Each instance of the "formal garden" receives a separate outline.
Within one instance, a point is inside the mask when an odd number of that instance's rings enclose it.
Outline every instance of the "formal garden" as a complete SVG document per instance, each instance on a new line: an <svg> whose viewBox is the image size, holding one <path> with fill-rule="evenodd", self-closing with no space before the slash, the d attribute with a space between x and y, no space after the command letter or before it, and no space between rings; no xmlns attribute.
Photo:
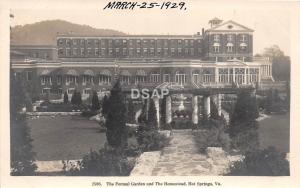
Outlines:
<svg viewBox="0 0 300 188"><path fill-rule="evenodd" d="M228 155L240 155L240 160L234 161L224 175L283 176L289 175L289 163L286 159L286 153L282 153L273 147L265 148L260 148L259 129L259 124L256 120L259 116L259 107L269 113L273 113L279 100L283 110L285 101L280 99L275 90L269 92L263 100L257 101L255 96L250 93L243 92L239 93L233 106L228 105L224 107L230 112L230 120L228 124L223 116L218 116L217 107L211 101L211 113L209 117L205 116L201 117L198 125L193 125L189 119L191 112L187 111L175 111L173 115L181 121L174 121L169 124L165 124L165 99L162 100L160 111L160 129L157 123L156 108L152 99L149 103L130 100L123 93L118 81L111 90L110 94L100 100L95 92L87 102L83 102L79 92L75 91L70 101L65 93L63 103L55 104L47 100L42 103L37 111L48 112L80 112L82 117L90 118L100 114L103 120L98 121L100 131L103 136L100 148L94 148L82 156L79 161L61 160L63 175L80 176L129 176L137 161L142 154L146 152L161 151L165 152L169 150L169 146L172 139L172 131L179 128L188 129L192 134L192 139L199 155L207 156L210 148L220 148ZM11 96L11 175L37 175L36 155L32 147L32 139L27 121L26 114L20 112L26 103L24 99L25 93L22 86L16 80L12 79ZM138 104L142 109L136 123L135 111ZM167 134L162 134L163 130L167 130Z"/></svg>

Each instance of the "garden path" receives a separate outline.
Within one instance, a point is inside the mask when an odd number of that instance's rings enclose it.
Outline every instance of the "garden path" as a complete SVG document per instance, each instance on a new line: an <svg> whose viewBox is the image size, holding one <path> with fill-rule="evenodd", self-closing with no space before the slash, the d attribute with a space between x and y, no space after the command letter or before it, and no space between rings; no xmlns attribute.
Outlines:
<svg viewBox="0 0 300 188"><path fill-rule="evenodd" d="M160 157L157 163L152 172L152 176L191 176L214 175L220 175L224 173L227 169L229 164L227 160L222 160L227 156L216 156L212 158L204 154L199 153L197 146L193 138L192 129L186 130L173 130L173 138L170 142L170 145L164 148Z"/></svg>

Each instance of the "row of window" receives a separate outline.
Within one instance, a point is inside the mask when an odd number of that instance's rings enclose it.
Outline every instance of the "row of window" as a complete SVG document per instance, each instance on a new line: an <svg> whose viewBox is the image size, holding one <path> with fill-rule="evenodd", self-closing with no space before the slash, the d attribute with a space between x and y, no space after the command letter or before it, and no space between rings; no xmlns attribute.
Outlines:
<svg viewBox="0 0 300 188"><path fill-rule="evenodd" d="M171 56L178 55L187 55L194 56L195 54L195 49L193 48L183 48L185 49L179 48L135 48L137 49L132 48L126 49L128 48L107 48L109 49L104 48L98 49L100 48L86 48L88 49L82 48L60 48L58 52L60 56L64 56L62 55L69 56L86 56L84 55L93 56L106 56L106 55L110 56L117 55L127 56L131 56L138 55L136 56L145 55L149 55L153 56L155 55L159 56L164 55L164 56L173 55ZM201 54L203 49L199 48L198 48L196 52L196 53Z"/></svg>
<svg viewBox="0 0 300 188"><path fill-rule="evenodd" d="M122 39L73 39L58 39L58 46L62 46L65 45L69 46L74 45L103 45L101 46L110 45L108 46L117 45L115 46L122 45L127 45L131 46L138 45L153 45L151 46L158 45L162 45L166 46L171 45L178 45L193 46L194 44L198 44L198 45L203 41L200 39L150 39Z"/></svg>
<svg viewBox="0 0 300 188"><path fill-rule="evenodd" d="M242 42L246 42L248 39L248 35L244 34L240 35L239 37L235 35L231 34L227 34L226 36L226 40L230 42L234 40L235 38L240 41ZM214 34L213 36L213 40L217 42L220 41L221 37L221 35L219 34Z"/></svg>
<svg viewBox="0 0 300 188"><path fill-rule="evenodd" d="M235 48L233 44L231 43L227 43L226 47L226 51L229 52L233 52L233 51ZM247 44L243 43L241 43L238 49L239 49L240 52L246 52L247 50ZM220 44L218 43L214 43L213 46L213 51L216 53L220 52Z"/></svg>

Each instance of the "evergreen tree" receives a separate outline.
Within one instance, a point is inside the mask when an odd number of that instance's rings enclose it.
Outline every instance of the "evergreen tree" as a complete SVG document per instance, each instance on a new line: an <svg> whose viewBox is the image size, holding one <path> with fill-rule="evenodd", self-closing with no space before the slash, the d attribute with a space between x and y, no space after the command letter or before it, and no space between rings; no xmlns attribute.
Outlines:
<svg viewBox="0 0 300 188"><path fill-rule="evenodd" d="M108 107L109 103L108 105L108 98L106 94L103 98L102 103L102 113L105 117L106 116L108 112L108 108L110 107Z"/></svg>
<svg viewBox="0 0 300 188"><path fill-rule="evenodd" d="M231 120L229 130L229 134L231 138L233 147L243 152L254 150L259 148L258 131L257 133L258 125L256 118L259 116L255 96L251 96L251 93L246 92L242 92L238 94L237 101L232 115L231 116Z"/></svg>
<svg viewBox="0 0 300 188"><path fill-rule="evenodd" d="M154 129L158 129L157 120L157 112L154 101L151 99L149 99L150 101L148 113L148 118L147 123L150 128Z"/></svg>
<svg viewBox="0 0 300 188"><path fill-rule="evenodd" d="M128 100L127 111L127 122L131 123L135 123L135 114L134 105L132 99L130 99Z"/></svg>
<svg viewBox="0 0 300 188"><path fill-rule="evenodd" d="M76 90L75 90L73 94L71 99L71 103L74 105L81 105L82 104L82 100L81 93Z"/></svg>
<svg viewBox="0 0 300 188"><path fill-rule="evenodd" d="M37 167L34 163L35 159L35 154L32 150L32 143L31 145L32 140L30 134L30 130L27 124L26 119L26 115L20 113L22 107L26 105L26 101L24 101L24 89L20 83L20 81L17 81L11 73L10 98L10 140L11 144L10 148L11 160L10 162L11 166L11 175L33 175Z"/></svg>
<svg viewBox="0 0 300 188"><path fill-rule="evenodd" d="M91 107L93 111L96 111L100 109L100 104L99 99L97 94L98 93L94 91L93 93L92 100L92 107Z"/></svg>
<svg viewBox="0 0 300 188"><path fill-rule="evenodd" d="M76 104L77 92L76 90L75 90L72 95L71 100L71 102L74 106Z"/></svg>
<svg viewBox="0 0 300 188"><path fill-rule="evenodd" d="M67 92L65 90L64 95L63 101L65 105L66 104L69 102L69 101Z"/></svg>
<svg viewBox="0 0 300 188"><path fill-rule="evenodd" d="M78 91L77 95L76 96L76 103L77 105L81 105L82 103L82 99L81 92Z"/></svg>
<svg viewBox="0 0 300 188"><path fill-rule="evenodd" d="M160 121L162 125L165 124L166 120L166 97L163 97L162 101L160 105L160 120L162 121Z"/></svg>
<svg viewBox="0 0 300 188"><path fill-rule="evenodd" d="M126 110L124 102L124 98L121 90L120 83L118 80L111 91L111 94L108 100L107 110L106 125L107 130L106 132L107 140L109 145L115 148L122 148L127 145L127 140L126 119Z"/></svg>

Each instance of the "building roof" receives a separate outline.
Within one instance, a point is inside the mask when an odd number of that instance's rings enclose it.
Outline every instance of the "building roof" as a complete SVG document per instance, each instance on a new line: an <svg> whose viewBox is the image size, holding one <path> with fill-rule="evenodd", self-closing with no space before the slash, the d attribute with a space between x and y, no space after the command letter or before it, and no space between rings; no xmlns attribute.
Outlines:
<svg viewBox="0 0 300 188"><path fill-rule="evenodd" d="M238 31L236 30L240 31L253 32L254 30L240 24L234 21L230 20L225 22L224 22L216 26L206 30L207 32L212 31L220 31L218 30L225 31ZM232 28L225 27L230 25L234 25L233 26Z"/></svg>
<svg viewBox="0 0 300 188"><path fill-rule="evenodd" d="M120 35L102 36L91 36L66 34L65 35L59 34L61 35L57 35L57 38L92 38L90 39L99 38L117 38L121 39L130 38L144 38L148 39L157 38L177 38L179 39L184 38L195 39L193 38L199 39L197 38L202 38L202 35L167 35Z"/></svg>

